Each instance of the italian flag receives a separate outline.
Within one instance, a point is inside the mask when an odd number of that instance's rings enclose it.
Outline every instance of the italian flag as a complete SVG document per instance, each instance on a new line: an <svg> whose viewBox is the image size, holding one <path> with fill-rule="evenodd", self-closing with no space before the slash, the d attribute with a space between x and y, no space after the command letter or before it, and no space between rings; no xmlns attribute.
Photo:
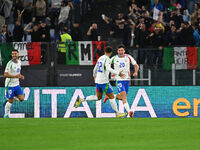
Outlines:
<svg viewBox="0 0 200 150"><path fill-rule="evenodd" d="M13 48L13 47L12 43L0 43L0 65L2 66L6 66L6 65L8 62L9 61L13 58L11 56L11 52Z"/></svg>
<svg viewBox="0 0 200 150"><path fill-rule="evenodd" d="M26 66L33 65L41 64L41 49L40 42L14 42L13 45L14 49L17 49L19 52L19 59L21 60L22 64L22 66Z"/></svg>
<svg viewBox="0 0 200 150"><path fill-rule="evenodd" d="M66 42L66 64L69 65L91 65L96 64L96 62L100 56L104 54L105 45L105 41L78 41L80 42L74 41L76 42L72 41L74 42Z"/></svg>
<svg viewBox="0 0 200 150"><path fill-rule="evenodd" d="M4 67L6 65L8 61L12 59L11 54L12 50L15 49L19 51L19 60L21 60L22 66L27 66L32 65L41 64L41 47L40 42L14 42L12 43L4 43L0 44L0 52L1 50L0 59L1 63Z"/></svg>
<svg viewBox="0 0 200 150"><path fill-rule="evenodd" d="M65 46L66 44L66 64L69 65L79 65L79 55L78 42L66 42Z"/></svg>
<svg viewBox="0 0 200 150"><path fill-rule="evenodd" d="M172 68L172 64L175 64L175 68L178 70L185 69L198 69L196 68L200 67L200 47L165 47L164 50L163 68L163 69L167 70L171 70Z"/></svg>

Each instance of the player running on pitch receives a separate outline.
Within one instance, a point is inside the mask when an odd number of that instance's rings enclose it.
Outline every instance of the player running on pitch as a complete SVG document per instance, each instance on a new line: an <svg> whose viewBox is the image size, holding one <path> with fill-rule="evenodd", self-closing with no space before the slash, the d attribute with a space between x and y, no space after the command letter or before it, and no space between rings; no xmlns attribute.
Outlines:
<svg viewBox="0 0 200 150"><path fill-rule="evenodd" d="M5 111L4 118L9 118L9 115L10 109L14 100L23 101L24 99L23 91L22 90L19 84L19 79L24 79L24 76L20 74L21 66L21 62L22 61L18 60L19 54L18 50L14 50L16 49L12 50L12 60L11 60L7 63L6 68L4 74L4 75L6 78L5 83L6 97L8 101L6 102L5 103Z"/></svg>
<svg viewBox="0 0 200 150"><path fill-rule="evenodd" d="M122 72L114 70L111 67L111 62L110 57L112 54L112 48L108 46L105 49L105 54L99 58L93 70L93 75L96 85L96 95L90 95L83 99L78 97L75 104L76 109L83 101L94 101L101 100L103 93L106 93L109 98L112 109L115 111L116 115L117 118L124 117L128 114L126 113L119 113L118 109L117 108L117 104L114 97L113 90L113 89L109 82L109 73L112 72L110 73L120 76L122 79L125 75Z"/></svg>
<svg viewBox="0 0 200 150"><path fill-rule="evenodd" d="M116 99L122 100L124 106L126 110L129 114L130 117L133 117L133 111L130 111L130 108L128 103L127 102L127 98L128 90L130 82L131 77L130 76L130 64L132 64L134 66L135 70L133 74L134 77L137 76L139 68L138 64L136 62L133 57L127 54L125 54L125 48L123 44L122 44L118 46L118 50L117 51L118 55L113 56L111 59L111 63L115 64L114 65L114 69L116 70L123 71L124 75L125 73L125 78L122 78L119 76L118 75L116 76L115 77L117 88L119 94L117 96L116 94ZM106 102L109 97L105 96L104 103Z"/></svg>

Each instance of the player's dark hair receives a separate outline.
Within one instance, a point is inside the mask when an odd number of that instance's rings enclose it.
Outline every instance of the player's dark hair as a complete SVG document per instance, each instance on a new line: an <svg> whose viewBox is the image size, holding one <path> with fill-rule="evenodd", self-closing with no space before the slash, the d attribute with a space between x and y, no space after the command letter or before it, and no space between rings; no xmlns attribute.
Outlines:
<svg viewBox="0 0 200 150"><path fill-rule="evenodd" d="M16 52L18 53L20 52L16 49L13 49L12 52Z"/></svg>
<svg viewBox="0 0 200 150"><path fill-rule="evenodd" d="M124 48L125 50L125 48L124 44L120 44L120 46L119 44L117 48L119 49L120 48Z"/></svg>
<svg viewBox="0 0 200 150"><path fill-rule="evenodd" d="M106 54L107 53L111 53L113 49L111 48L113 47L107 46L105 49Z"/></svg>

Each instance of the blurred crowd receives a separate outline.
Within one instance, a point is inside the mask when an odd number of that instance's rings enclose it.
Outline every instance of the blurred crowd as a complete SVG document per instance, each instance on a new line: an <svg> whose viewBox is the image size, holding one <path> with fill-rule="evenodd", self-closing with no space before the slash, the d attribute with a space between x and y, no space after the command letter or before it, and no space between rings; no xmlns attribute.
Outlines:
<svg viewBox="0 0 200 150"><path fill-rule="evenodd" d="M107 25L109 29L109 33L108 34L109 38L117 38L122 40L125 46L139 48L154 47L158 48L158 50L162 50L164 46L200 46L200 0L127 0L127 12L120 11L116 12L117 17L107 15L102 13L101 18ZM95 0L12 0L0 0L0 20L1 24L0 41L1 43L10 42L22 42L20 41L44 42L59 41L64 42L68 40L78 41L87 40L95 41L100 40L99 25L94 20L87 30L86 35L89 39L83 39L83 32L80 28L80 24L84 21L84 17L93 7L95 3ZM159 51L158 52L157 56L161 55ZM61 36L62 34L66 34L66 36Z"/></svg>
<svg viewBox="0 0 200 150"><path fill-rule="evenodd" d="M190 11L186 6L183 0L173 0L168 2L170 2L167 6L161 3L163 1L154 0L152 4L150 0L139 1L141 0L130 0L128 4L129 12L127 15L122 12L118 12L118 16L115 18L109 17L104 14L102 15L102 19L107 23L110 29L109 32L110 36L117 38L121 37L121 38L126 46L134 47L138 48L150 46L158 46L160 49L164 46L179 46L183 45L194 46L200 46L200 41L199 37L200 33L200 3L194 1L193 6L194 4L194 9Z"/></svg>
<svg viewBox="0 0 200 150"><path fill-rule="evenodd" d="M138 64L162 64L163 56L163 48L166 46L200 46L200 1L196 1L176 0L167 1L157 0L129 0L128 5L128 13L120 12L117 13L117 17L114 18L105 14L102 14L102 18L109 27L109 37L120 39L126 47L133 47L138 49ZM154 49L153 54L149 49L153 49ZM146 52L144 49L148 49ZM146 58L150 56L152 58ZM150 62L144 62L148 60Z"/></svg>
<svg viewBox="0 0 200 150"><path fill-rule="evenodd" d="M60 36L64 30L68 32L72 36L73 40L82 40L81 29L80 31L79 25L82 21L87 12L90 11L94 0L12 0L14 1L8 0L0 0L0 42L19 42L23 41L42 42L60 41Z"/></svg>

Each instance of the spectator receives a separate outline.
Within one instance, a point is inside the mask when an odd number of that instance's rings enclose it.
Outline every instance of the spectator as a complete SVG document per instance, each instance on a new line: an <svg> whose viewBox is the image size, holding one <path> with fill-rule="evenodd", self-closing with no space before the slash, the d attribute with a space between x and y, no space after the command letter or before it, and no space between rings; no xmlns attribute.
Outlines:
<svg viewBox="0 0 200 150"><path fill-rule="evenodd" d="M187 9L183 9L183 21L186 22L190 22L191 20L190 15Z"/></svg>
<svg viewBox="0 0 200 150"><path fill-rule="evenodd" d="M194 6L194 11L198 11L199 8L200 10L200 3L195 3ZM192 13L191 12L191 14L192 14Z"/></svg>
<svg viewBox="0 0 200 150"><path fill-rule="evenodd" d="M67 2L64 0L63 0L61 4L61 8L58 20L59 29L62 30L64 26L67 26L67 22L69 17L70 11L73 7L72 2Z"/></svg>
<svg viewBox="0 0 200 150"><path fill-rule="evenodd" d="M80 21L81 23L83 21L83 17L85 12L84 11L84 5L83 0L78 0L75 2L74 0L74 17L75 19Z"/></svg>
<svg viewBox="0 0 200 150"><path fill-rule="evenodd" d="M136 33L136 48L143 48L147 47L149 43L148 38L149 33L147 29L145 24L143 23L141 23L138 27Z"/></svg>
<svg viewBox="0 0 200 150"><path fill-rule="evenodd" d="M170 30L166 33L166 39L165 37L167 46L174 46L179 45L180 42L178 40L178 35L176 31L176 26L174 25L172 25Z"/></svg>
<svg viewBox="0 0 200 150"><path fill-rule="evenodd" d="M153 20L154 19L150 18L149 13L147 10L146 11L142 11L142 17L144 18L144 22L146 25L147 29L149 29L150 28L153 21Z"/></svg>
<svg viewBox="0 0 200 150"><path fill-rule="evenodd" d="M22 42L22 39L24 35L24 31L22 25L21 26L21 21L17 20L15 24L15 27L13 31L13 41L16 42Z"/></svg>
<svg viewBox="0 0 200 150"><path fill-rule="evenodd" d="M130 23L128 33L127 37L128 35L128 44L127 42L128 46L133 47L135 47L135 39L136 35L135 37L136 32L135 27L135 23L131 22L133 23Z"/></svg>
<svg viewBox="0 0 200 150"><path fill-rule="evenodd" d="M112 38L116 38L116 32L114 31L116 31L118 27L117 24L121 21L117 19L113 20L113 19L108 17L103 14L102 15L102 19L106 22L104 23L108 24L109 28L109 34Z"/></svg>
<svg viewBox="0 0 200 150"><path fill-rule="evenodd" d="M150 32L153 32L155 27L156 27L157 23L157 21L152 21L154 22L150 25L152 26L148 28L149 33Z"/></svg>
<svg viewBox="0 0 200 150"><path fill-rule="evenodd" d="M121 21L122 22L126 21L125 20L124 16L125 18L124 13L120 12L117 14L117 19Z"/></svg>
<svg viewBox="0 0 200 150"><path fill-rule="evenodd" d="M15 22L18 18L18 11L22 12L24 10L23 5L23 1L21 0L14 0L13 3L13 8L14 12L13 17L14 15L14 20Z"/></svg>
<svg viewBox="0 0 200 150"><path fill-rule="evenodd" d="M189 10L190 14L195 13L193 12L197 11L198 8L199 10L200 6L199 0L185 0L188 1L187 4L188 2L187 7Z"/></svg>
<svg viewBox="0 0 200 150"><path fill-rule="evenodd" d="M184 9L185 7L185 2L184 1L186 0L176 0L176 4L180 4L181 7L180 8Z"/></svg>
<svg viewBox="0 0 200 150"><path fill-rule="evenodd" d="M15 24L15 26L13 32L13 41L16 42L22 42L22 39L24 35L24 31L22 25L21 24L21 20L18 19Z"/></svg>
<svg viewBox="0 0 200 150"><path fill-rule="evenodd" d="M192 14L191 21L192 26L196 27L194 28L198 27L198 23L200 22L200 7L198 10L194 10L196 11Z"/></svg>
<svg viewBox="0 0 200 150"><path fill-rule="evenodd" d="M200 26L197 28L196 28L193 34L195 40L195 44L196 46L200 46Z"/></svg>
<svg viewBox="0 0 200 150"><path fill-rule="evenodd" d="M175 20L170 20L168 24L167 22L165 25L165 33L166 33L171 30L171 26L175 25L174 21ZM175 26L175 27L176 27L177 26ZM177 31L177 28L176 29Z"/></svg>
<svg viewBox="0 0 200 150"><path fill-rule="evenodd" d="M5 43L9 43L13 41L13 38L11 34L7 29L7 25L3 24L5 25L2 25L2 30L0 34L0 42Z"/></svg>
<svg viewBox="0 0 200 150"><path fill-rule="evenodd" d="M165 10L170 7L172 0L161 0L161 2L163 5L163 9Z"/></svg>
<svg viewBox="0 0 200 150"><path fill-rule="evenodd" d="M179 33L180 31L181 45L185 45L190 46L195 45L194 35L193 37L193 35L194 31L191 25L187 22L183 22L182 24L181 22L181 26L178 31Z"/></svg>
<svg viewBox="0 0 200 150"><path fill-rule="evenodd" d="M143 6L147 8L149 8L150 4L150 0L129 0L128 2L128 6L129 8L133 6L134 5L135 5L140 9L142 9Z"/></svg>
<svg viewBox="0 0 200 150"><path fill-rule="evenodd" d="M147 51L141 49L146 48L147 48L147 47L149 43L148 37L149 33L147 29L145 24L143 23L141 23L137 28L136 34L136 38L135 42L136 44L136 48L138 48L138 60L139 64L144 64L147 56Z"/></svg>
<svg viewBox="0 0 200 150"><path fill-rule="evenodd" d="M175 25L177 29L181 27L180 26L183 21L183 19L179 12L177 8L175 8L171 13L170 20L173 20Z"/></svg>
<svg viewBox="0 0 200 150"><path fill-rule="evenodd" d="M150 2L151 4L150 0L135 0L135 4L140 8L142 8L144 6L147 8L151 7L150 6Z"/></svg>
<svg viewBox="0 0 200 150"><path fill-rule="evenodd" d="M21 23L21 18L24 11L25 10L20 11L18 8L17 15L18 13L17 17L18 15L16 22L15 21L15 26L13 32L13 41L16 42L22 42L22 39L24 35L24 31Z"/></svg>
<svg viewBox="0 0 200 150"><path fill-rule="evenodd" d="M156 50L155 50L153 59L153 63L159 66L159 68L162 64L163 51L164 43L164 35L161 28L155 27L154 30L154 32L149 35L150 39L150 44L154 47L158 49Z"/></svg>
<svg viewBox="0 0 200 150"><path fill-rule="evenodd" d="M179 10L185 8L185 5L183 0L172 0L172 7L178 9Z"/></svg>
<svg viewBox="0 0 200 150"><path fill-rule="evenodd" d="M125 20L124 15L123 13L118 13L118 15L116 19L115 18L114 22L110 22L110 35L115 38L122 40L124 45L127 46L129 45L129 36L126 35L130 33L128 33L130 29L129 26L129 22ZM133 22L130 18L129 20L132 22Z"/></svg>
<svg viewBox="0 0 200 150"><path fill-rule="evenodd" d="M82 33L82 32L79 26L79 23L75 22L73 25L73 27L71 33L71 34L73 41L82 41L83 40Z"/></svg>
<svg viewBox="0 0 200 150"><path fill-rule="evenodd" d="M137 28L138 28L142 27L139 25L144 24L146 25L144 22L144 18L142 17L141 16L138 20Z"/></svg>
<svg viewBox="0 0 200 150"><path fill-rule="evenodd" d="M150 6L150 11L153 11L154 8L159 9L157 10L163 11L163 5L158 1L160 0L154 0L154 4Z"/></svg>
<svg viewBox="0 0 200 150"><path fill-rule="evenodd" d="M5 11L10 15L7 17L5 17L5 23L7 26L7 30L10 34L11 32L12 37L13 36L14 22L14 12L13 5L10 7L13 9L9 10ZM12 4L12 1L8 0L4 1L7 3L7 2ZM9 13L7 12L9 11Z"/></svg>
<svg viewBox="0 0 200 150"><path fill-rule="evenodd" d="M50 30L49 25L48 27L45 20L41 20L43 21L40 21L40 26L39 30L41 34L41 41L44 42L50 42Z"/></svg>
<svg viewBox="0 0 200 150"><path fill-rule="evenodd" d="M38 22L46 18L46 8L47 10L46 6L46 2L43 0L37 0L35 6L35 16L33 17L36 17L36 21Z"/></svg>
<svg viewBox="0 0 200 150"><path fill-rule="evenodd" d="M39 42L43 39L40 38L42 37L41 32L39 29L39 25L36 23L33 24L32 22L28 24L27 24L24 29L24 31L25 31L31 34L31 41L34 42ZM34 26L31 28L29 27Z"/></svg>
<svg viewBox="0 0 200 150"><path fill-rule="evenodd" d="M133 4L135 4L135 0L129 0L127 4L129 9L131 7L132 7Z"/></svg>
<svg viewBox="0 0 200 150"><path fill-rule="evenodd" d="M140 11L139 13L140 9L141 8L137 7L137 5L133 3L130 7L129 5L129 12L128 17L131 19L135 22L139 21L138 20L139 15L140 17Z"/></svg>
<svg viewBox="0 0 200 150"><path fill-rule="evenodd" d="M59 60L58 58L58 64L64 64L66 63L65 59L66 61L66 53L65 55L66 51L66 48L65 43L67 42L71 42L72 40L72 39L71 35L67 33L68 31L67 27L64 27L62 31L62 33L59 38L58 42L63 42L59 44L58 47L58 52L59 50L58 55Z"/></svg>
<svg viewBox="0 0 200 150"><path fill-rule="evenodd" d="M128 38L127 34L128 34L129 27L126 21L124 19L120 21L119 22L116 27L114 33L115 33L115 37L123 41L123 43L126 47L128 44Z"/></svg>
<svg viewBox="0 0 200 150"><path fill-rule="evenodd" d="M98 41L99 31L98 32L98 27L96 23L93 23L90 27L88 31L87 30L87 35L90 41Z"/></svg>
<svg viewBox="0 0 200 150"><path fill-rule="evenodd" d="M49 16L51 20L51 24L52 28L56 28L56 27L58 24L58 18L60 13L61 5L62 0L52 0L50 9L49 10Z"/></svg>
<svg viewBox="0 0 200 150"><path fill-rule="evenodd" d="M61 44L59 44L59 51L63 53L64 52L66 52L65 44L63 44L64 43L73 41L72 40L72 39L71 35L66 32L68 32L67 27L64 27L62 31L62 34L61 34L59 39L58 42L62 42L63 43Z"/></svg>
<svg viewBox="0 0 200 150"><path fill-rule="evenodd" d="M33 13L32 15L33 11L33 0L25 0L23 1L24 3L24 12L22 18L23 16L23 20L25 24L27 24L32 21Z"/></svg>
<svg viewBox="0 0 200 150"><path fill-rule="evenodd" d="M1 14L4 18L5 17L6 20L9 16L10 17L13 5L13 2L10 0L6 0L2 1L2 0L0 2L0 16Z"/></svg>
<svg viewBox="0 0 200 150"><path fill-rule="evenodd" d="M163 24L163 22L157 21L155 27L160 28L163 33L165 32L165 28Z"/></svg>

